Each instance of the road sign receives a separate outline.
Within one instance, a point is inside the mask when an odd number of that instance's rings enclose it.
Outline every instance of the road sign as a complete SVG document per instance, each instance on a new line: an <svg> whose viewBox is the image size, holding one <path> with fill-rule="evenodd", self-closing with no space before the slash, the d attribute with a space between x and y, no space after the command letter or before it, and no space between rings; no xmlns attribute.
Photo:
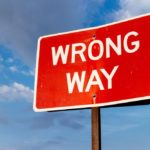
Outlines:
<svg viewBox="0 0 150 150"><path fill-rule="evenodd" d="M124 103L148 99L150 99L150 22L150 14L146 14L146 15L102 26L69 32L45 36L39 38L38 44L35 82L34 103L34 111L49 111L71 109L93 107Z"/></svg>

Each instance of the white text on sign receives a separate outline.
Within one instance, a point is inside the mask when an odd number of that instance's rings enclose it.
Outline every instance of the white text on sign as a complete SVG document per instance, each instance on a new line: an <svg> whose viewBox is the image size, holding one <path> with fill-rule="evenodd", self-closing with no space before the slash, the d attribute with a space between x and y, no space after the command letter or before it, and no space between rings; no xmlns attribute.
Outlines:
<svg viewBox="0 0 150 150"><path fill-rule="evenodd" d="M111 51L113 50L116 54L118 56L122 55L123 48L125 52L130 54L134 53L139 50L140 45L140 41L136 38L139 36L139 32L133 31L127 33L126 32L125 36L120 35L116 35L116 43L109 37L106 38L105 41L99 40L97 39L90 42L88 46L87 47L85 43L77 43L69 44L64 47L61 44L57 47L51 47L52 57L52 63L55 67L58 63L58 61L61 61L64 65L68 63L75 63L76 61L76 57L78 57L82 60L80 61L83 62L87 61L87 58L85 57L85 53L87 50L88 58L89 59L93 61L97 61L101 59L102 58L106 58L106 59L111 57ZM95 85L99 87L99 90L112 89L113 85L113 79L119 67L119 65L117 65L112 68L111 72L108 72L106 68L101 68L98 70L92 70L91 74L86 86L85 83L86 70L82 71L82 72L79 76L79 72L73 72L75 73L71 76L70 72L66 73L66 81L68 88L68 93L70 93L71 94L74 90L75 85L77 85L79 93L80 92L89 92L91 87ZM99 72L105 77L107 81L107 85L104 86L103 82L99 75ZM98 49L98 51L97 55L93 54L93 46L98 45L97 51ZM71 62L69 62L68 57L69 53L71 53ZM137 39L131 41L129 37L134 37Z"/></svg>

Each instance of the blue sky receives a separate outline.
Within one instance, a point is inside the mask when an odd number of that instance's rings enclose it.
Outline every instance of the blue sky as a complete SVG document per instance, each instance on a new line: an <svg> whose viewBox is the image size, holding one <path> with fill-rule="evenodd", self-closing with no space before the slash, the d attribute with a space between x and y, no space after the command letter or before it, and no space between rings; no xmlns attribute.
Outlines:
<svg viewBox="0 0 150 150"><path fill-rule="evenodd" d="M89 27L100 25L150 12L150 0L122 0L52 0L0 0L0 82L0 150L50 150L91 150L91 118L90 109L76 110L70 111L35 113L32 108L33 102L33 91L34 79L35 63L37 40L39 36ZM150 122L150 106L137 106L117 108L102 108L102 148L105 150L134 150L149 150L150 145L149 141L150 137L150 132L149 128Z"/></svg>

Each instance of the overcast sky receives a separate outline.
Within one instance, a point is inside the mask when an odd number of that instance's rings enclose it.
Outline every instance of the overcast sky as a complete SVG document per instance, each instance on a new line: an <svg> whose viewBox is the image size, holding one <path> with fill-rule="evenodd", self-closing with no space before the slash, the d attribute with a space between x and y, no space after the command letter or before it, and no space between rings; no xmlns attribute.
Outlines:
<svg viewBox="0 0 150 150"><path fill-rule="evenodd" d="M34 76L37 40L39 36L79 29L96 26L120 20L147 13L150 13L150 0L0 0L0 82L0 150L49 150L91 150L91 118L90 109L69 111L37 113L34 112L32 108L33 102L33 94ZM150 137L150 132L149 128L150 122L150 105L145 106L136 106L120 108L108 108L102 109L102 146L104 150L149 150L150 145L149 141Z"/></svg>

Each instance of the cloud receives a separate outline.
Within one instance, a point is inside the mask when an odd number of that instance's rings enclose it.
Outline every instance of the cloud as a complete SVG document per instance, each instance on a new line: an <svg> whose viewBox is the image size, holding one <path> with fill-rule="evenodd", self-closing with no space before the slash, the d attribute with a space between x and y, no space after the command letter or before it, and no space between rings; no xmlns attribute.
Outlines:
<svg viewBox="0 0 150 150"><path fill-rule="evenodd" d="M98 12L99 6L103 4L104 0L73 0L75 1L67 0L46 0L42 1L40 0L36 0L36 2L33 0L22 1L18 0L7 0L3 1L0 1L0 22L1 20L0 29L0 34L2 35L0 38L0 44L12 50L14 55L24 61L28 66L33 67L35 66L35 60L37 45L37 40L39 36L55 33L73 30L76 29L83 28L88 21L93 17L89 17L94 15Z"/></svg>
<svg viewBox="0 0 150 150"><path fill-rule="evenodd" d="M22 70L21 72L23 75L30 76L34 76L35 73L31 70L27 71Z"/></svg>
<svg viewBox="0 0 150 150"><path fill-rule="evenodd" d="M36 0L36 2L33 0L22 1L18 0L6 0L4 1L0 1L0 22L1 20L0 29L0 34L4 36L0 36L0 43L14 51L12 53L24 60L24 62L30 66L35 66L35 56L37 44L37 38L42 35L54 33L71 30L83 27L84 21L86 14L86 0L78 0L74 1L66 0L52 0L54 1L46 0L42 1L40 0Z"/></svg>
<svg viewBox="0 0 150 150"><path fill-rule="evenodd" d="M22 84L15 82L13 84L9 86L7 85L1 85L0 88L0 101L9 101L24 100L30 102L32 101L33 97L33 90L26 86Z"/></svg>
<svg viewBox="0 0 150 150"><path fill-rule="evenodd" d="M12 66L8 68L13 72L18 72L18 70L16 66Z"/></svg>
<svg viewBox="0 0 150 150"><path fill-rule="evenodd" d="M50 128L50 129L55 128L61 128L75 130L80 130L88 128L90 125L89 115L87 111L83 110L81 111L73 111L49 112L40 113L34 114L34 116L28 118L21 120L23 119L18 120L17 123L22 125L28 123L27 126L28 127L33 130L46 130Z"/></svg>
<svg viewBox="0 0 150 150"><path fill-rule="evenodd" d="M57 119L60 118L61 115L58 113L43 113L35 117L31 118L27 121L22 121L22 123L29 122L30 122L30 128L35 130L46 129L50 128L55 126Z"/></svg>
<svg viewBox="0 0 150 150"><path fill-rule="evenodd" d="M26 71L28 70L21 69L16 66L10 66L9 68L11 72L16 73L21 73L22 75L29 76L34 76L34 72L30 70Z"/></svg>
<svg viewBox="0 0 150 150"><path fill-rule="evenodd" d="M61 118L59 123L61 124L59 125L65 126L63 127L70 128L75 130L79 130L84 128L84 123L83 125L80 121L82 120L78 119L72 119L75 117L71 116L66 116L62 118Z"/></svg>
<svg viewBox="0 0 150 150"><path fill-rule="evenodd" d="M115 20L119 20L132 17L135 16L146 13L149 13L150 11L150 1L148 0L137 0L139 1L135 0L119 0L120 9L113 14L112 16L115 16Z"/></svg>
<svg viewBox="0 0 150 150"><path fill-rule="evenodd" d="M35 66L35 60L37 45L37 40L39 36L55 33L72 30L84 27L88 22L92 22L91 20L99 21L101 18L103 21L102 14L105 14L104 10L101 12L101 6L106 2L103 0L75 0L77 1L63 0L64 1L56 0L52 1L46 0L42 1L40 0L36 0L36 4L33 0L22 1L18 0L13 1L11 0L7 0L3 1L0 1L0 22L1 20L0 29L0 34L4 36L0 36L0 43L6 47L11 49L15 57L21 58L28 66L33 67ZM114 20L118 20L145 13L150 11L150 1L146 0L138 0L138 4L136 0L120 0L118 1L120 9L111 15ZM94 20L96 16L97 20Z"/></svg>
<svg viewBox="0 0 150 150"><path fill-rule="evenodd" d="M78 111L78 113L71 114L73 113L62 112L58 112L56 113L43 113L40 115L31 119L30 120L31 125L30 125L32 129L47 129L55 126L59 126L69 128L75 130L79 130L84 128L84 124L83 123L80 115ZM28 120L27 122L29 122ZM73 118L75 119L72 119Z"/></svg>
<svg viewBox="0 0 150 150"><path fill-rule="evenodd" d="M76 149L77 145L76 146L76 142L79 146L80 144L84 146L84 142L82 143L80 142L85 140L83 139L81 140L82 135L84 137L85 130L84 129L88 125L84 123L87 118L88 117L87 112L88 111L83 110L81 111L69 111L53 112L35 113L29 117L27 118L22 118L22 120L18 120L17 122L19 126L25 126L24 131L29 131L33 134L31 136L25 140L26 141L21 143L16 147L19 149L26 150L24 149L39 150L41 149L46 150L51 149L55 150L60 149L71 149L71 148L73 144L71 143L74 143L75 147L72 149ZM78 133L82 133L78 139L77 138L75 143L71 140L75 140L73 136L78 136ZM62 125L62 120L67 121L72 120L71 124L63 123ZM72 124L73 123L77 124L75 122L80 123L79 128ZM87 136L90 134L88 133L85 135ZM44 136L41 136L41 132L42 134ZM83 149L81 148L79 147L79 149ZM72 137L69 136L71 135Z"/></svg>

